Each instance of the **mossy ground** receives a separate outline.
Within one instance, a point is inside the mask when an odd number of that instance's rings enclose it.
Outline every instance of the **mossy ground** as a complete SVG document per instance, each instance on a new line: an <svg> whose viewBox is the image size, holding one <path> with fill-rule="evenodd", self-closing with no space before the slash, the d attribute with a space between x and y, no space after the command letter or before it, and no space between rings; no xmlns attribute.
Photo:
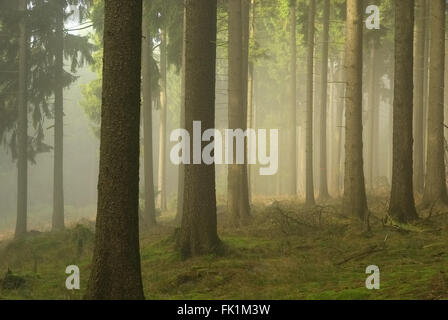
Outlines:
<svg viewBox="0 0 448 320"><path fill-rule="evenodd" d="M175 247L174 229L167 220L154 230L141 233L141 254L144 286L146 299L448 299L448 216L441 211L433 212L430 218L420 220L410 228L400 228L385 226L381 221L381 205L377 205L377 210L372 217L371 232L365 233L355 221L337 214L330 207L306 208L295 203L284 201L268 205L264 203L255 206L254 218L250 226L235 230L229 227L220 227L220 234L224 247L222 254L182 260ZM86 288L90 267L93 242L92 226L79 225L60 233L35 233L20 241L5 241L0 244L0 280L4 277L8 269L25 280L18 289L0 289L0 299L81 299ZM65 287L65 267L72 264L78 265L81 272L81 291L68 291ZM377 265L380 269L381 290L365 289L366 269L368 265ZM226 225L224 216L220 212L221 225ZM429 212L420 212L421 216L428 216Z"/></svg>

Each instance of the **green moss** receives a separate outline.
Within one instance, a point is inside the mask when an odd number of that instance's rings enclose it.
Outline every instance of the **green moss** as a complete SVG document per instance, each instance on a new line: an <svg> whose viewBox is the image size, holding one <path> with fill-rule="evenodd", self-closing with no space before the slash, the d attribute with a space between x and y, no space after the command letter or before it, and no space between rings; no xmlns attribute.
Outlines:
<svg viewBox="0 0 448 320"><path fill-rule="evenodd" d="M221 230L220 235L225 247L224 253L182 260L176 249L172 229L165 227L151 235L143 235L141 246L142 273L146 298L151 299L332 299L341 300L354 299L448 299L448 255L444 244L448 242L448 235L445 231L448 221L439 221L435 224L443 230L439 232L396 232L379 224L373 224L372 236L365 237L353 227L347 226L346 221L333 223L313 231L302 229L298 233L285 234L275 225L260 217L255 217L264 223L256 224L245 230ZM0 251L0 277L6 273L8 267L18 276L25 279L25 284L17 289L0 291L0 299L82 299L88 282L93 244L93 232L82 225L64 232L35 234L22 240L9 242ZM68 291L65 287L65 267L71 264L79 265L81 274L81 291ZM381 290L369 290L365 288L366 267L373 264L380 267ZM375 245L380 250L346 260L357 253L361 253Z"/></svg>

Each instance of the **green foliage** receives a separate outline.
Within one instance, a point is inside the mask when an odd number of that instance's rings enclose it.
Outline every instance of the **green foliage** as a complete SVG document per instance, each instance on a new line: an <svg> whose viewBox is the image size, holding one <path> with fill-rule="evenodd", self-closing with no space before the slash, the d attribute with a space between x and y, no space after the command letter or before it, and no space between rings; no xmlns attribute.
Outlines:
<svg viewBox="0 0 448 320"><path fill-rule="evenodd" d="M28 0L28 8L24 18L30 40L28 50L28 80L27 96L33 127L36 133L28 138L29 144L28 150L29 160L34 163L36 154L49 151L52 147L43 143L44 135L44 119L52 119L51 101L55 86L55 42L56 16L61 7L73 6L77 8L78 15L80 22L85 18L86 8L91 4L91 0L65 0L57 1L35 0ZM8 144L14 160L16 156L16 141L18 74L19 26L23 13L18 11L16 5L12 5L13 1L5 0L0 0L0 136L0 144ZM93 63L91 53L94 48L87 38L71 34L66 31L64 35L64 57L71 62L71 73L63 71L63 86L67 87L78 78L73 74L86 63ZM65 19L69 19L74 12L66 12Z"/></svg>
<svg viewBox="0 0 448 320"><path fill-rule="evenodd" d="M157 108L160 88L158 84L160 77L157 58L159 58L160 33L161 29L165 29L168 35L167 52L168 63L176 68L174 73L169 67L168 88L168 106L170 110L178 110L180 105L180 79L178 75L180 71L182 50L183 20L183 6L181 2L177 0L163 0L149 1L145 0L144 5L143 19L147 19L153 44L153 54L150 59L154 107ZM89 15L91 18L95 32L90 35L90 39L95 45L97 49L93 55L94 59L91 70L97 73L97 78L87 85L82 88L83 99L80 104L90 121L90 125L95 135L99 137L101 114L102 70L102 50L104 7L104 2L100 0L94 0Z"/></svg>

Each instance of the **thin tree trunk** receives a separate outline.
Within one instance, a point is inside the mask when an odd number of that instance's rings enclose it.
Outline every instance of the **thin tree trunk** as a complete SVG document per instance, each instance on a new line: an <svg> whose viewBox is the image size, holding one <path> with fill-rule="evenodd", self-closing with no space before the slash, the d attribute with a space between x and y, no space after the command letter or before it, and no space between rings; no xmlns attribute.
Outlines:
<svg viewBox="0 0 448 320"><path fill-rule="evenodd" d="M414 20L414 0L402 0L395 2L395 58L393 120L393 160L392 183L389 212L396 219L401 222L407 222L417 218L413 190L413 93L413 52Z"/></svg>
<svg viewBox="0 0 448 320"><path fill-rule="evenodd" d="M344 190L343 208L344 212L353 216L357 216L365 223L365 227L368 228L368 213L364 177L363 165L362 116L362 69L363 65L362 61L363 25L363 11L362 0L347 0L347 12L346 35L345 54L346 86L346 120L345 167Z"/></svg>
<svg viewBox="0 0 448 320"><path fill-rule="evenodd" d="M289 5L290 15L289 19L290 29L290 69L289 67L290 75L290 102L289 100L290 107L289 122L288 126L290 131L290 144L289 148L290 162L290 171L287 176L289 180L288 185L290 188L289 193L295 197L297 194L297 155L296 148L297 150L296 132L297 122L296 87L296 76L297 78L296 69L297 71L296 64L297 55L296 40L296 0L290 0Z"/></svg>
<svg viewBox="0 0 448 320"><path fill-rule="evenodd" d="M250 7L250 0L241 0L241 15L242 37L242 83L243 105L243 112L241 121L242 123L242 130L246 132L247 126L248 93L248 83L249 49L249 39L250 27L249 23ZM244 145L245 154L244 157L245 161L242 168L241 187L240 199L239 199L242 210L244 223L248 221L250 214L249 192L248 169L248 142L245 138Z"/></svg>
<svg viewBox="0 0 448 320"><path fill-rule="evenodd" d="M328 176L327 153L327 118L328 72L328 62L329 40L330 10L330 0L324 0L323 17L323 34L322 53L321 76L321 108L320 121L321 125L320 136L320 175L319 196L320 200L325 200L329 198L328 185Z"/></svg>
<svg viewBox="0 0 448 320"><path fill-rule="evenodd" d="M248 76L248 85L247 108L247 128L255 129L254 127L253 114L254 102L253 104L254 84L254 63L249 53ZM249 35L249 44L254 43L255 29L255 4L254 0L250 0ZM253 166L249 166L248 171L248 187L249 205L252 201L252 192L254 192L252 177ZM249 50L251 49L249 46Z"/></svg>
<svg viewBox="0 0 448 320"><path fill-rule="evenodd" d="M375 144L377 132L377 125L378 109L377 102L378 100L376 88L376 83L377 79L376 72L376 55L375 40L371 38L369 45L370 48L369 75L368 108L370 116L369 119L369 126L370 130L369 134L368 155L369 159L368 164L368 182L369 188L372 192L374 188L375 171L374 169L376 164L375 158L377 150Z"/></svg>
<svg viewBox="0 0 448 320"><path fill-rule="evenodd" d="M429 75L430 69L429 65L430 49L431 28L430 27L430 4L431 0L426 0L425 5L425 41L424 80L424 89L423 119L423 138L424 142L423 147L424 174L423 184L425 184L424 180L426 176L426 166L427 144L427 128L428 114L429 92Z"/></svg>
<svg viewBox="0 0 448 320"><path fill-rule="evenodd" d="M425 57L426 13L426 7L425 0L416 0L415 17L415 32L414 53L415 57L414 68L414 140L414 184L415 190L419 193L423 193L424 181L424 134L423 129L426 118L424 112L424 101Z"/></svg>
<svg viewBox="0 0 448 320"><path fill-rule="evenodd" d="M141 72L142 0L127 1L117 0L109 0L105 2L103 76L101 131L100 160L98 190L98 211L96 223L95 242L92 266L86 297L88 299L144 299L141 275L139 244L139 160L140 144L139 140Z"/></svg>
<svg viewBox="0 0 448 320"><path fill-rule="evenodd" d="M308 19L307 44L307 105L306 138L306 204L311 205L315 205L313 170L313 86L313 75L314 53L314 40L315 8L315 0L310 0L309 3Z"/></svg>
<svg viewBox="0 0 448 320"><path fill-rule="evenodd" d="M448 201L446 183L445 154L444 141L444 127L443 123L444 115L444 81L445 59L445 12L446 4L444 0L431 0L430 18L431 24L430 70L429 87L428 119L427 148L427 168L423 200L423 206L429 206L437 200L447 205Z"/></svg>
<svg viewBox="0 0 448 320"><path fill-rule="evenodd" d="M319 190L320 180L320 172L319 168L320 164L320 129L321 125L320 120L320 76L321 68L320 53L319 46L321 41L318 34L315 33L314 43L315 43L314 49L313 70L313 180L314 194L316 194L316 190Z"/></svg>
<svg viewBox="0 0 448 320"><path fill-rule="evenodd" d="M388 182L389 180L391 186L392 182L392 178L393 160L393 100L392 103L389 103L388 108L389 130L389 135L388 133L389 141L388 147L387 168L387 172ZM392 83L392 92L394 92L394 86Z"/></svg>
<svg viewBox="0 0 448 320"><path fill-rule="evenodd" d="M53 208L52 231L64 230L64 202L63 179L63 94L63 68L64 30L64 5L58 3L59 9L58 7L56 18L56 26L55 41L56 45L55 50L56 54L55 61L55 87L54 94L55 98L54 109L54 172L53 195Z"/></svg>
<svg viewBox="0 0 448 320"><path fill-rule="evenodd" d="M28 192L28 165L27 161L28 137L27 87L28 47L27 22L27 0L18 0L18 8L22 15L19 27L20 36L19 43L19 75L18 84L18 123L17 127L18 155L18 164L17 162L18 171L17 204L17 217L15 234L15 238L21 238L27 231L27 214Z"/></svg>
<svg viewBox="0 0 448 320"><path fill-rule="evenodd" d="M228 70L229 74L228 85L229 108L228 113L229 125L229 129L244 129L246 125L245 110L245 102L243 93L243 89L246 88L243 84L243 53L242 46L243 38L241 12L242 7L241 0L229 0L229 66ZM236 164L236 152L234 152L233 164L228 165L228 180L227 205L228 211L234 225L247 224L249 217L249 206L247 197L244 197L245 193L244 189L248 187L243 185L244 175L247 179L247 171L244 169L245 165L241 164Z"/></svg>
<svg viewBox="0 0 448 320"><path fill-rule="evenodd" d="M334 159L335 123L336 116L334 98L335 90L335 86L334 82L335 78L335 74L334 61L331 56L329 59L328 90L328 102L327 131L327 155L328 177L328 184L329 194L331 197L332 189L330 189L334 186L333 177L334 168L334 164L333 157Z"/></svg>
<svg viewBox="0 0 448 320"><path fill-rule="evenodd" d="M142 82L143 100L142 104L143 112L144 158L144 184L145 188L144 199L145 203L143 216L145 225L149 227L156 225L155 196L154 191L153 157L152 124L152 90L151 63L153 51L152 46L152 37L150 33L150 28L148 18L144 17L142 24ZM147 11L146 7L149 6L149 0L144 0L144 5L145 11Z"/></svg>
<svg viewBox="0 0 448 320"><path fill-rule="evenodd" d="M344 81L343 59L343 54L341 53L338 61L336 81L339 82L337 87L336 100L336 131L334 144L335 144L334 166L335 166L333 182L334 182L334 192L336 195L336 197L340 197L341 187L341 170L342 164L343 136L344 102L344 86L340 84Z"/></svg>
<svg viewBox="0 0 448 320"><path fill-rule="evenodd" d="M201 121L202 131L214 128L215 104L215 78L217 6L216 0L185 0L185 121L186 129L190 134L190 145L192 145L193 121ZM184 203L179 242L181 252L184 257L193 256L215 252L219 247L220 241L217 234L216 199L215 185L215 166L203 164L185 164L185 178Z"/></svg>
<svg viewBox="0 0 448 320"><path fill-rule="evenodd" d="M182 55L181 78L181 85L180 120L180 128L185 129L185 46L186 46L185 42L186 22L185 11L184 9L183 22L182 50ZM178 179L178 189L177 210L175 220L175 225L180 226L182 219L183 211L184 193L185 168L183 163L179 164Z"/></svg>
<svg viewBox="0 0 448 320"><path fill-rule="evenodd" d="M159 140L158 183L158 205L161 211L167 211L166 196L166 133L167 111L167 94L166 90L167 80L167 71L166 40L166 30L162 29L161 33L160 56L160 117Z"/></svg>

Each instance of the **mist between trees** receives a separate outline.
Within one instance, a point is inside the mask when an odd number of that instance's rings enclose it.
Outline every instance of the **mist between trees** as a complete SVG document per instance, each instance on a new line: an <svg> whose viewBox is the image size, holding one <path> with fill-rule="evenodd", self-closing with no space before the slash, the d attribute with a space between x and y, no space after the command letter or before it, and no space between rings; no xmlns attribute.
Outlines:
<svg viewBox="0 0 448 320"><path fill-rule="evenodd" d="M430 209L448 204L446 180L445 79L445 14L445 0L183 0L50 0L0 0L0 141L4 147L0 156L0 238L23 238L30 230L61 231L80 221L95 223L95 238L87 298L143 298L138 234L165 225L175 228L176 248L183 258L221 252L217 208L221 208L228 224L238 230L255 222L254 205L269 209L274 199L292 201L295 208L334 205L340 213L354 219L361 231L370 233L372 220L402 225L417 221ZM384 200L387 204L380 217L371 212L372 203Z"/></svg>
<svg viewBox="0 0 448 320"><path fill-rule="evenodd" d="M249 128L244 131L241 129L225 129L224 145L222 135L217 129L206 129L201 137L201 121L193 121L193 146L190 148L190 136L187 130L183 129L176 129L171 132L170 137L170 141L177 141L180 139L179 143L173 146L170 152L170 159L173 164L199 164L204 163L208 165L212 164L234 164L234 159L236 164L247 164L252 165L257 163L257 159L262 166L267 165L267 168L263 167L259 169L259 175L276 175L278 168L278 129L271 129L269 135L269 156L267 149L268 145L266 129L260 129L256 130ZM200 143L210 141L203 149ZM223 145L225 155L223 160ZM247 148L247 156L245 152L245 145ZM247 147L245 144L247 138Z"/></svg>

